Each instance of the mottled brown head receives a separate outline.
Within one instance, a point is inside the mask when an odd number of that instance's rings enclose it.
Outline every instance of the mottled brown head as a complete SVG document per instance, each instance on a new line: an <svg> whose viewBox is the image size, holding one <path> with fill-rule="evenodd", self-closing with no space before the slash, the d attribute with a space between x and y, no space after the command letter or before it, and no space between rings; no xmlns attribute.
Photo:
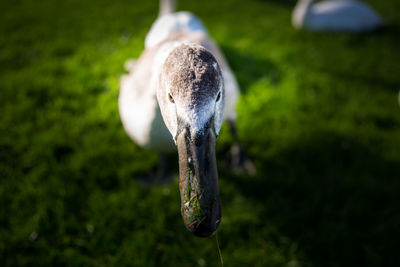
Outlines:
<svg viewBox="0 0 400 267"><path fill-rule="evenodd" d="M211 96L217 95L223 83L220 69L214 56L203 47L183 44L171 52L163 66L163 71L165 74L165 80L168 81L168 85L172 96L184 98L182 100L193 105L204 102Z"/></svg>
<svg viewBox="0 0 400 267"><path fill-rule="evenodd" d="M204 128L212 126L218 136L223 120L224 102L225 96L223 78L218 63L212 54L202 46L195 44L180 44L171 50L162 65L158 81L157 98L164 121L175 141L177 137L184 127L189 127L194 136L198 133L204 132Z"/></svg>

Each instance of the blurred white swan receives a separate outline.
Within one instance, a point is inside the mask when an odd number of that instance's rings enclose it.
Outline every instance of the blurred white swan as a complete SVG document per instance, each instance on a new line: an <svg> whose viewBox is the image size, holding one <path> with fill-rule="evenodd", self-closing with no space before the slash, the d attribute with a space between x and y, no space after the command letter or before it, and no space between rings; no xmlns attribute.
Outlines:
<svg viewBox="0 0 400 267"><path fill-rule="evenodd" d="M383 25L383 20L368 4L354 0L330 0L319 2L314 1L316 0L299 0L292 14L292 23L295 28L300 29L302 28L314 31L325 31L348 32L352 32L359 33L371 31Z"/></svg>

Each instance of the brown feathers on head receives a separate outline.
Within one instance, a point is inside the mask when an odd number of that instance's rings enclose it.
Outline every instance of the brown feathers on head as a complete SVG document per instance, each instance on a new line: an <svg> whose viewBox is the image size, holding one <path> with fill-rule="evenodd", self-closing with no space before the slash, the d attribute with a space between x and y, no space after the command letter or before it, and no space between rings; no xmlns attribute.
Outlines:
<svg viewBox="0 0 400 267"><path fill-rule="evenodd" d="M163 66L164 79L169 82L168 83L172 96L176 98L184 98L181 100L188 101L192 104L204 100L208 97L216 95L221 87L222 83L222 77L221 72L216 60L211 53L201 46L195 45L187 45L183 44L174 49L169 55Z"/></svg>

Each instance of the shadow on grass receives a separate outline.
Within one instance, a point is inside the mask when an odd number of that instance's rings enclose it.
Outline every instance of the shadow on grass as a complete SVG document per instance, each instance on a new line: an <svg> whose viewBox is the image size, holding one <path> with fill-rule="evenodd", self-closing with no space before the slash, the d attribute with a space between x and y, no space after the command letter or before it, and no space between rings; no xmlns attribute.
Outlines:
<svg viewBox="0 0 400 267"><path fill-rule="evenodd" d="M293 144L286 150L263 160L258 165L258 176L253 178L245 177L237 177L231 180L245 197L262 205L263 209L260 220L273 223L280 231L297 243L306 256L306 262L314 266L396 266L399 262L396 251L398 247L400 218L399 204L400 200L399 190L400 186L398 167L399 163L389 161L382 158L371 149L362 145L356 140L346 141L345 137L327 133L316 133L309 138Z"/></svg>

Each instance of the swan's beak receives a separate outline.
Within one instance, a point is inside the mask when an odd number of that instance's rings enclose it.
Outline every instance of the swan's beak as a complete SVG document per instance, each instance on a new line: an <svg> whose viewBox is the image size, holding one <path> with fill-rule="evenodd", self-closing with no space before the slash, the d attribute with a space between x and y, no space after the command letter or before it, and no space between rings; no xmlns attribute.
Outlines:
<svg viewBox="0 0 400 267"><path fill-rule="evenodd" d="M180 190L181 200L181 211L184 222L187 229L197 236L206 237L210 235L216 230L219 225L221 217L221 206L219 197L218 178L215 153L216 135L213 128L205 130L203 134L199 134L193 137L190 132L189 128L185 128L177 137L177 142L179 157Z"/></svg>

